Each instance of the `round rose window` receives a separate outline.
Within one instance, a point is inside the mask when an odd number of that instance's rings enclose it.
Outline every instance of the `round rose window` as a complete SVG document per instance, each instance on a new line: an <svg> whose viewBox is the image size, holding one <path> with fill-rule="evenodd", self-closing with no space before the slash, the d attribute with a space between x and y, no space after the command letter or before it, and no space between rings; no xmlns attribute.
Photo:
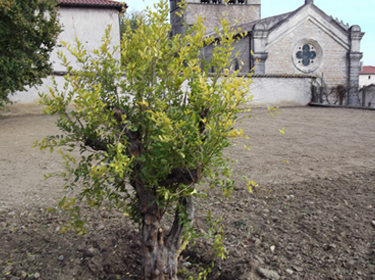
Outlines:
<svg viewBox="0 0 375 280"><path fill-rule="evenodd" d="M319 44L314 40L308 39L304 39L295 45L293 49L292 55L292 59L294 64L299 71L306 73L311 73L318 69L322 61L323 52Z"/></svg>

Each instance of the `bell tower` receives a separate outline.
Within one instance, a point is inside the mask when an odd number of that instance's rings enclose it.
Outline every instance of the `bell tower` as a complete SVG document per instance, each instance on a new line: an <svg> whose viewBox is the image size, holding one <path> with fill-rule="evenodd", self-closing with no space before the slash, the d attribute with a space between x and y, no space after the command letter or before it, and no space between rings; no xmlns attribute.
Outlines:
<svg viewBox="0 0 375 280"><path fill-rule="evenodd" d="M205 19L206 32L209 33L213 31L215 27L220 27L220 18L227 18L229 22L233 25L241 24L250 22L261 19L261 0L230 0L226 5L224 0L185 0L188 6L182 17L178 16L177 13L183 13L177 4L182 0L170 0L170 17L173 35L183 33L185 29L185 25L191 25L196 21L197 15Z"/></svg>

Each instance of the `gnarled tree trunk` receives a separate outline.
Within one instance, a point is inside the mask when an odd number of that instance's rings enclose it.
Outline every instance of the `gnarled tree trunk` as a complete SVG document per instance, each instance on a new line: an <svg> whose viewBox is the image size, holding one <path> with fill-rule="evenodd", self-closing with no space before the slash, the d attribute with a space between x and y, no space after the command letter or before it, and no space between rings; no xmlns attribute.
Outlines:
<svg viewBox="0 0 375 280"><path fill-rule="evenodd" d="M194 214L194 209L192 199L190 196L187 198L182 198L180 202L189 216L183 221L181 220L179 211L176 211L175 219L170 231L166 236L162 228L161 218L158 214L158 208L156 205L149 207L147 213L143 214L142 229L143 271L145 280L177 280L178 251L180 250L180 240L186 221L191 221Z"/></svg>

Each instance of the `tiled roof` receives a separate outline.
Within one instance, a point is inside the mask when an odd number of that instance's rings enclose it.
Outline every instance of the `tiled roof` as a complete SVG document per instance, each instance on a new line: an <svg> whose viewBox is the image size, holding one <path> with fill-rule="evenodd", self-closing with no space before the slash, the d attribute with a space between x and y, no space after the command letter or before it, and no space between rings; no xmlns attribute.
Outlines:
<svg viewBox="0 0 375 280"><path fill-rule="evenodd" d="M363 66L363 70L359 73L362 74L375 74L375 66Z"/></svg>
<svg viewBox="0 0 375 280"><path fill-rule="evenodd" d="M125 3L109 0L59 0L59 5L62 6L81 7L85 7L106 8L113 8L122 11L125 6L126 9L127 5Z"/></svg>

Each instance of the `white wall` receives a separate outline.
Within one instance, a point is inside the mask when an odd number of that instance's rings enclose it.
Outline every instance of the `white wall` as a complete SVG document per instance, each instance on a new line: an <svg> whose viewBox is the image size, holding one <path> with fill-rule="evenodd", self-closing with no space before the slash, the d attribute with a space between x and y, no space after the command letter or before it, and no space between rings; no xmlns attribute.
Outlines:
<svg viewBox="0 0 375 280"><path fill-rule="evenodd" d="M306 106L311 100L311 88L312 78L302 78L290 77L286 78L282 77L254 77L253 82L250 87L250 91L249 95L253 95L253 100L248 104L251 106Z"/></svg>
<svg viewBox="0 0 375 280"><path fill-rule="evenodd" d="M53 87L52 77L48 77L43 80L43 85L34 87L26 89L28 91L18 92L14 95L9 98L13 103L12 105L6 106L6 110L2 111L0 115L13 115L34 114L38 114L42 113L45 107L39 104L40 99L38 94L39 92L48 93L49 91L48 87ZM58 85L58 89L62 89L65 81L63 76L56 76L56 81Z"/></svg>
<svg viewBox="0 0 375 280"><path fill-rule="evenodd" d="M62 7L60 9L60 22L63 27L63 31L60 35L58 41L64 41L75 45L75 38L77 37L80 42L84 45L87 50L98 49L102 43L102 38L105 34L106 27L111 24L111 29L112 45L117 47L120 43L120 37L119 14L118 10L112 9L84 8ZM61 63L57 55L57 51L62 51L66 54L69 61L74 61L74 57L63 47L57 47L51 55L51 59L55 71L62 71L66 70L61 65Z"/></svg>
<svg viewBox="0 0 375 280"><path fill-rule="evenodd" d="M360 88L364 86L370 85L371 84L375 84L375 74L360 74L359 79L359 86Z"/></svg>
<svg viewBox="0 0 375 280"><path fill-rule="evenodd" d="M58 42L63 41L68 42L75 46L75 38L78 38L88 51L99 48L102 43L102 39L109 24L112 26L110 34L112 38L112 46L118 46L120 42L119 12L115 9L82 8L66 7L60 7L60 24L62 24L63 30L59 37ZM17 114L42 113L41 106L38 105L39 101L38 92L48 93L48 86L51 86L51 77L43 79L44 84L40 86L31 88L24 92L17 92L9 98L14 104L6 107L8 109L4 114ZM53 65L54 71L66 71L57 55L57 51L63 51L73 67L75 58L69 53L65 47L57 47L52 53L50 59ZM56 81L63 83L63 77L57 77Z"/></svg>
<svg viewBox="0 0 375 280"><path fill-rule="evenodd" d="M310 77L287 77L275 76L273 77L253 77L249 92L247 97L253 96L253 99L246 106L253 107L282 106L280 107L291 106L306 106L311 100L312 96L311 89L311 85L314 79ZM187 90L188 86L185 82L183 91Z"/></svg>
<svg viewBox="0 0 375 280"><path fill-rule="evenodd" d="M284 77L254 77L250 86L250 91L247 96L253 96L253 100L246 105L254 107L279 106L306 106L311 100L311 88L312 78ZM11 112L5 112L4 115L10 114L12 115L30 113L38 113L42 112L43 108L39 103L39 99L38 92L48 92L48 86L52 87L52 80L50 76L46 79L44 79L44 84L36 88L35 87L30 89L26 92L21 92L11 98L15 104L11 106ZM55 76L58 86L61 91L64 83L64 77L60 76Z"/></svg>

